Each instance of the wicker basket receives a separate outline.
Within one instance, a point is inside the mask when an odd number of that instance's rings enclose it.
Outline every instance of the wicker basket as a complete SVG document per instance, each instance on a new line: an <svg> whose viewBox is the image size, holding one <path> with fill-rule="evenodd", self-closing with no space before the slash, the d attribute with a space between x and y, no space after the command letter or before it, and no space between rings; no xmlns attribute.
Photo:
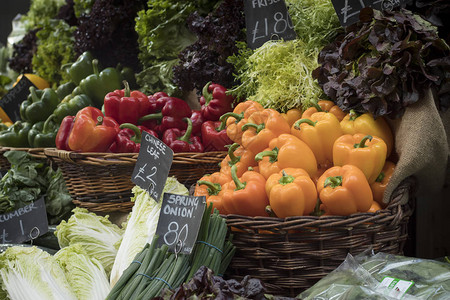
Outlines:
<svg viewBox="0 0 450 300"><path fill-rule="evenodd" d="M371 247L376 251L380 251L397 254L401 254L407 237L407 223L413 211L413 201L409 201L405 204L401 204L406 199L410 200L414 183L413 178L407 178L395 191L388 207L375 213L360 213L345 217L339 216L330 216L316 217L312 216L294 217L283 219L267 217L249 217L237 215L229 215L225 216L228 226L234 234L233 242L237 249L236 253L227 271L227 276L240 280L246 275L261 279L265 284L269 293L282 296L294 297L311 286L342 263L348 253L357 254Z"/></svg>
<svg viewBox="0 0 450 300"><path fill-rule="evenodd" d="M79 153L71 151L58 150L53 148L45 148L45 155L61 168L67 187L76 205L97 212L112 212L116 211L127 212L131 211L133 204L130 200L132 188L135 184L130 180L139 153ZM175 153L169 176L174 176L182 183L188 186L195 182L204 174L219 170L218 163L226 156L226 152L218 152L192 153Z"/></svg>
<svg viewBox="0 0 450 300"><path fill-rule="evenodd" d="M44 148L22 148L6 147L0 146L0 169L5 170L9 170L11 166L8 160L2 155L6 152L15 150L16 151L23 151L27 152L33 157L37 158L46 159L47 158L45 154L44 153Z"/></svg>

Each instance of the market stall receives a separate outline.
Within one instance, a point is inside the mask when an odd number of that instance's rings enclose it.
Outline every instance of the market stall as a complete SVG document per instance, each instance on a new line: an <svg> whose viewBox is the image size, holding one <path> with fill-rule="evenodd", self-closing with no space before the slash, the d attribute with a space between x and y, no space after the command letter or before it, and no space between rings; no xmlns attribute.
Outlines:
<svg viewBox="0 0 450 300"><path fill-rule="evenodd" d="M0 49L0 155L0 229L2 240L0 258L0 298L5 299L271 299L283 298L316 299L446 299L450 297L450 266L445 242L430 247L441 247L434 257L416 257L416 229L425 214L424 203L434 207L442 204L442 212L433 212L444 226L447 203L431 196L442 193L448 179L450 51L445 15L450 9L444 1L434 1L432 10L425 4L396 1L341 2L328 0L244 1L188 1L32 0L28 12L14 20L9 43Z"/></svg>

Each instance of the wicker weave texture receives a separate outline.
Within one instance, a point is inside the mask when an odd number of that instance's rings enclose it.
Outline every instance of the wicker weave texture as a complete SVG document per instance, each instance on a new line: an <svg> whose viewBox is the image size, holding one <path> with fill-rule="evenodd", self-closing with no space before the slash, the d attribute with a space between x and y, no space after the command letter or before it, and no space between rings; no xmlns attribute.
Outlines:
<svg viewBox="0 0 450 300"><path fill-rule="evenodd" d="M138 155L137 153L79 153L48 148L44 151L47 156L61 168L67 187L76 205L96 212L110 212L117 211L126 212L131 211L133 204L130 200L132 188L135 184L130 180ZM194 183L205 174L214 172L219 170L219 164L227 154L223 151L216 152L194 153L175 153L169 175L174 176L182 183L188 186Z"/></svg>
<svg viewBox="0 0 450 300"><path fill-rule="evenodd" d="M45 154L44 153L44 148L22 148L6 147L0 146L0 169L4 170L8 170L12 167L6 157L3 156L4 153L8 151L23 151L27 152L33 157L37 158L46 159L47 158Z"/></svg>
<svg viewBox="0 0 450 300"><path fill-rule="evenodd" d="M234 234L233 242L237 249L236 253L227 272L227 276L240 280L246 275L261 279L265 284L269 293L281 296L295 297L301 292L310 287L323 277L340 265L348 253L357 254L369 248L389 253L401 254L407 237L407 224L413 210L410 203L401 204L406 194L409 200L414 180L410 178L398 187L388 207L375 213L360 213L345 217L339 216L324 216L320 217L308 216L282 219L266 217L248 217L237 215L231 215L225 216L229 228Z"/></svg>

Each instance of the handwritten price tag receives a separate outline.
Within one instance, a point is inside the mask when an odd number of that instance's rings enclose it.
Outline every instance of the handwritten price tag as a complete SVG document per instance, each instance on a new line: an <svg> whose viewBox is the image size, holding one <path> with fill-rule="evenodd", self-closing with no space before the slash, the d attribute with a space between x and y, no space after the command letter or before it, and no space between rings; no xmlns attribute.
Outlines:
<svg viewBox="0 0 450 300"><path fill-rule="evenodd" d="M159 246L166 244L172 252L190 254L195 244L206 204L205 196L189 196L164 193L163 197L163 201L158 222L156 233L160 238L158 240Z"/></svg>
<svg viewBox="0 0 450 300"><path fill-rule="evenodd" d="M283 39L286 40L292 40L296 38L296 34L293 28L293 24L286 7L284 0L245 0L245 13L247 33L247 44L251 49L255 49L263 45L266 41Z"/></svg>
<svg viewBox="0 0 450 300"><path fill-rule="evenodd" d="M17 122L15 121L21 120L20 113L20 106L23 101L27 99L27 98L30 93L29 88L34 85L26 76L22 76L21 80L12 88L11 88L6 95L4 95L0 102L0 106L5 112L12 121L13 122Z"/></svg>
<svg viewBox="0 0 450 300"><path fill-rule="evenodd" d="M173 151L165 144L160 140L148 133L144 131L142 137L141 147L135 167L133 171L131 181L140 187L148 191L151 197L157 201L159 201L165 185L173 159Z"/></svg>
<svg viewBox="0 0 450 300"><path fill-rule="evenodd" d="M359 14L362 9L366 7L370 7L377 10L391 10L401 5L403 0L332 0L333 5L338 16L340 21L341 25L345 27L357 22L359 19Z"/></svg>

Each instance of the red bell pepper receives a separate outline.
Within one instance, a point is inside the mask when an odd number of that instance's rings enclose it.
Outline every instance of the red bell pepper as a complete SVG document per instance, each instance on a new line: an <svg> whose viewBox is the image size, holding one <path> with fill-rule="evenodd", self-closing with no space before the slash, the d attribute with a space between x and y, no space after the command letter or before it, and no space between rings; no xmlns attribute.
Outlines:
<svg viewBox="0 0 450 300"><path fill-rule="evenodd" d="M66 116L62 121L58 130L55 140L55 142L57 149L70 151L71 150L68 144L68 139L72 130L74 124L75 116Z"/></svg>
<svg viewBox="0 0 450 300"><path fill-rule="evenodd" d="M155 101L154 108L157 109L161 108L161 111L152 113L142 117L138 120L138 124L141 124L162 134L165 130L172 128L177 128L182 130L187 128L187 124L183 120L183 118L190 117L192 113L192 111L188 104L184 100L174 97L161 97ZM145 122L150 120L161 120L159 127L152 128L152 123L148 124Z"/></svg>
<svg viewBox="0 0 450 300"><path fill-rule="evenodd" d="M202 95L200 99L201 109L202 115L205 120L218 121L220 117L225 113L232 111L232 105L234 101L234 97L226 94L227 89L221 85L209 82L204 86L202 91Z"/></svg>
<svg viewBox="0 0 450 300"><path fill-rule="evenodd" d="M129 123L136 124L139 118L150 113L151 105L150 101L147 96L143 93L137 90L131 91L128 84L125 80L124 82L125 88L121 90L116 90L107 94L104 99L104 106L105 116L114 118L119 124L125 123Z"/></svg>
<svg viewBox="0 0 450 300"><path fill-rule="evenodd" d="M193 129L192 130L192 134L199 136L202 134L202 125L204 122L204 120L200 110L193 110L190 118L192 122Z"/></svg>
<svg viewBox="0 0 450 300"><path fill-rule="evenodd" d="M204 148L201 142L200 137L196 136L191 136L192 130L192 121L188 118L183 119L187 122L187 128L185 131L177 128L172 128L165 131L163 135L162 141L168 146L176 153L183 152L204 152Z"/></svg>
<svg viewBox="0 0 450 300"><path fill-rule="evenodd" d="M227 134L225 126L221 126L222 122L220 121L208 121L203 123L202 127L201 132L202 141L206 151L227 151L227 148L225 146L233 143Z"/></svg>
<svg viewBox="0 0 450 300"><path fill-rule="evenodd" d="M78 112L75 118L75 121L72 130L68 139L68 144L71 150L85 152L106 152L114 140L119 130L119 124L112 117L104 117L103 113L98 109L94 107L85 107Z"/></svg>
<svg viewBox="0 0 450 300"><path fill-rule="evenodd" d="M140 151L142 132L145 131L158 138L158 137L155 131L148 129L143 126L137 126L133 124L129 123L124 123L119 126L120 130L116 136L114 141L109 148L109 151L115 153L137 153Z"/></svg>

